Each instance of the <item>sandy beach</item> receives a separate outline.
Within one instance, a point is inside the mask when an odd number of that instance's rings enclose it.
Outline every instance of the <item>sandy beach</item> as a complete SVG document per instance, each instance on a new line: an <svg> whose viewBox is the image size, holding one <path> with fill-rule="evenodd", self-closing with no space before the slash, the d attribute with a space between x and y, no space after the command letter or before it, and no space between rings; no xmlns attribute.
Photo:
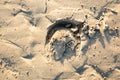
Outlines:
<svg viewBox="0 0 120 80"><path fill-rule="evenodd" d="M0 80L120 80L120 0L0 0Z"/></svg>

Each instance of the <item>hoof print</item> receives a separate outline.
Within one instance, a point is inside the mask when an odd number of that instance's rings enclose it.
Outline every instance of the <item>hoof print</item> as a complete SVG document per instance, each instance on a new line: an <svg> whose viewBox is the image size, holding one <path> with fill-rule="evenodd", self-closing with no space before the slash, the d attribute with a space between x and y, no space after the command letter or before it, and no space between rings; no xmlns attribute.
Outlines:
<svg viewBox="0 0 120 80"><path fill-rule="evenodd" d="M110 37L114 36L118 36L119 34L119 30L117 28L113 29L110 29L108 25L106 24L105 23L104 18L103 20L99 20L99 23L95 23L94 25L90 25L89 23L84 21L85 22L81 22L74 20L73 20L66 18L67 19L62 19L57 21L48 27L48 30L46 38L45 46L48 45L50 49L50 52L52 56L52 60L53 59L57 61L63 60L66 59L70 59L71 57L76 55L77 50L78 46L80 46L78 50L81 50L79 51L83 53L81 54L85 54L93 43L98 39L99 39L100 43L101 43L103 48L105 48L104 36L106 38L107 42L110 42Z"/></svg>

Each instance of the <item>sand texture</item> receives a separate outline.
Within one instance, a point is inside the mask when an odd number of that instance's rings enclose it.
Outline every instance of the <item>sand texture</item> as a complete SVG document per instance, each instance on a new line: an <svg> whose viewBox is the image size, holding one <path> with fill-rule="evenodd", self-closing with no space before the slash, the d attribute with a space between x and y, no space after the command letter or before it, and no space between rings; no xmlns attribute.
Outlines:
<svg viewBox="0 0 120 80"><path fill-rule="evenodd" d="M120 0L0 0L0 80L120 80Z"/></svg>

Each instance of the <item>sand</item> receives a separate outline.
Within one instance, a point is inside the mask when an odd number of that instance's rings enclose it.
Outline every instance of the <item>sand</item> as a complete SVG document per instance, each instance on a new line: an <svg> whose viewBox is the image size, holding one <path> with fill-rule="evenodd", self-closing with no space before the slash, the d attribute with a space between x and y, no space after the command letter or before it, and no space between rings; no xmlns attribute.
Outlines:
<svg viewBox="0 0 120 80"><path fill-rule="evenodd" d="M120 78L120 35L119 37L120 31L120 1L118 0L0 0L0 80L119 80ZM73 35L70 30L75 31L75 28L71 29L58 29L51 37L47 45L45 45L47 33L50 26L56 23L56 21L62 19L68 18L80 22L86 21L90 28L88 31L90 36L81 32L74 35L81 38L76 39ZM98 28L98 31L94 31L93 28Z"/></svg>

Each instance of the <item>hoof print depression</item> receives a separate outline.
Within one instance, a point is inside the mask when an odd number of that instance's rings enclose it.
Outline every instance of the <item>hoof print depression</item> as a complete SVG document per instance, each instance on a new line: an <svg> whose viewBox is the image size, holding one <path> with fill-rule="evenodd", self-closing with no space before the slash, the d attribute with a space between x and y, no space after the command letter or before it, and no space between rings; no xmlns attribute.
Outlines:
<svg viewBox="0 0 120 80"><path fill-rule="evenodd" d="M48 28L48 32L47 33L45 45L49 45L50 47L50 49L52 53L54 60L59 60L69 58L74 55L75 55L76 48L78 44L79 40L80 42L80 37L79 33L81 33L82 28L85 22L81 22L69 19L62 19L57 21Z"/></svg>
<svg viewBox="0 0 120 80"><path fill-rule="evenodd" d="M94 41L95 42L98 38L100 42L104 49L105 47L104 37L103 39L104 36L107 40L109 42L110 37L114 36L119 35L118 30L114 29L111 30L108 25L102 25L106 22L103 23L99 22L100 23L95 23L95 25L93 26L87 24L90 24L84 21L82 22L71 19L65 18L67 19L62 19L57 21L48 27L48 30L46 38L45 46L49 46L49 48L47 48L51 53L52 59L56 60L57 61L71 58L71 57L76 55L76 51L77 49L81 51L84 55L87 51L90 45L94 43L91 43L93 39Z"/></svg>

